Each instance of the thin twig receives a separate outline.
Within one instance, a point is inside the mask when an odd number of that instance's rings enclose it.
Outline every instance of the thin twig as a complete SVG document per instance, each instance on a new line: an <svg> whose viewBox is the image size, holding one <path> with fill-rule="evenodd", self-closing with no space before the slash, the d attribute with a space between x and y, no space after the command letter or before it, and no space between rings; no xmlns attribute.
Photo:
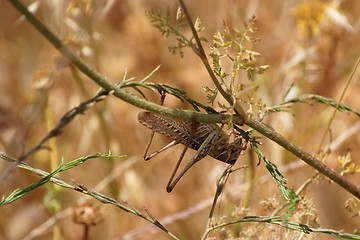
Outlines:
<svg viewBox="0 0 360 240"><path fill-rule="evenodd" d="M45 148L44 145L49 139L56 137L61 133L62 129L72 121L77 115L82 114L90 107L97 102L101 101L109 95L109 91L99 91L95 96L83 102L69 111L62 117L57 125L47 134L45 136L39 143L23 154L19 157L18 157L16 162L12 166L8 167L5 171L1 173L0 178L1 183L11 171L19 164L27 160L31 155L40 150Z"/></svg>
<svg viewBox="0 0 360 240"><path fill-rule="evenodd" d="M237 101L229 94L223 89L220 83L214 73L212 69L208 60L200 39L198 35L190 15L185 4L183 0L179 0L180 5L183 10L184 14L186 17L192 32L197 45L197 50L196 48L195 52L201 59L210 76L216 87L222 95L230 105L230 106L234 106L235 111L242 120L242 121L246 123L247 121L247 115L243 109Z"/></svg>
<svg viewBox="0 0 360 240"><path fill-rule="evenodd" d="M335 118L336 113L338 112L339 106L340 106L349 87L351 82L352 82L354 75L360 64L360 58L358 58L358 59L353 70L349 79L348 80L346 85L343 90L339 100L328 123L327 127L320 142L318 152L320 152L321 147L323 144L328 133L330 132L332 123Z"/></svg>

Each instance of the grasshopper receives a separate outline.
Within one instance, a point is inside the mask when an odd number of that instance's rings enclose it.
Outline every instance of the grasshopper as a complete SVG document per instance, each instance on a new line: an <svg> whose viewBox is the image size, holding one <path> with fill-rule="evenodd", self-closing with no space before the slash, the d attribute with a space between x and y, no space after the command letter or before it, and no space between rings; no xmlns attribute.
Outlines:
<svg viewBox="0 0 360 240"><path fill-rule="evenodd" d="M180 143L184 145L184 149L180 156L178 161L166 187L167 192L171 192L172 190L184 174L196 163L208 155L218 160L228 164L234 164L242 151L246 149L246 141L244 145L241 137L236 138L233 142L229 143L229 138L221 128L216 124L201 123L201 122L181 120L151 112L140 112L138 116L138 121L146 127L152 130L152 133L148 144L144 153L144 160L146 161L167 149ZM166 136L172 139L173 141L167 145L157 150L150 154L148 152L151 142L155 132ZM184 156L186 151L189 147L190 148L198 151L196 153L176 178L175 177L177 171Z"/></svg>

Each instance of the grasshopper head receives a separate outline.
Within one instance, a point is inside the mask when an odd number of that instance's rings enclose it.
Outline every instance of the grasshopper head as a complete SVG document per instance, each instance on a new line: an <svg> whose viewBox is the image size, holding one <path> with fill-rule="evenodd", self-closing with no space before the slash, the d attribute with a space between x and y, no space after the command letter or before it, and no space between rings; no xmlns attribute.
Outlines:
<svg viewBox="0 0 360 240"><path fill-rule="evenodd" d="M233 142L226 145L223 150L219 156L217 156L217 159L223 162L225 162L229 164L234 164L237 160L239 156L241 153L241 151L246 149L246 146L247 145L243 146L241 137L239 137Z"/></svg>

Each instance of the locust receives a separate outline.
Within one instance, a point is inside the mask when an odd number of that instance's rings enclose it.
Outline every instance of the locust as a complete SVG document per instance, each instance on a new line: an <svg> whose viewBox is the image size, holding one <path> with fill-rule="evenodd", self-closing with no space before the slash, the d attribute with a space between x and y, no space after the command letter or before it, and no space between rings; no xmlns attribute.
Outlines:
<svg viewBox="0 0 360 240"><path fill-rule="evenodd" d="M184 148L174 169L168 183L166 188L167 192L171 192L175 186L187 171L195 164L208 155L222 162L234 165L242 151L246 149L246 144L241 137L237 137L233 142L229 142L229 136L223 131L219 125L194 121L186 121L151 112L144 111L138 114L138 121L144 126L152 131L150 139L143 156L145 161L149 160L165 150L178 144L183 144ZM152 153L148 154L149 149L155 132L166 136L173 140L167 145L157 150ZM193 149L197 151L180 173L175 177L184 156L188 148Z"/></svg>

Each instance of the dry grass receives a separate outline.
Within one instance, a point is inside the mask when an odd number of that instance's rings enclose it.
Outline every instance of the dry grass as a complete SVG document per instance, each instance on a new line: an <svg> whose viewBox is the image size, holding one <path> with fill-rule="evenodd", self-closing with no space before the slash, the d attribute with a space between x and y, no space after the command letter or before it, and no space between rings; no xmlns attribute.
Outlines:
<svg viewBox="0 0 360 240"><path fill-rule="evenodd" d="M50 159L64 159L69 161L79 156L99 152L111 151L116 154L126 154L128 158L92 160L59 176L66 181L74 180L89 188L93 187L120 167L119 174L100 192L119 200L124 199L138 209L145 207L158 219L170 217L170 224L166 227L182 239L200 239L206 226L210 203L214 194L216 181L225 167L223 163L218 162L208 157L190 170L169 195L164 188L182 148L178 146L147 162L141 160L150 131L137 123L137 115L140 109L111 97L73 121L52 144L53 151L40 151L28 160L30 165L49 171L53 168ZM203 34L210 40L215 31L221 28L223 19L231 26L241 26L252 14L256 14L258 31L255 36L262 39L253 49L261 53L260 64L270 64L271 68L257 79L259 86L258 96L269 106L279 103L292 82L300 93L313 93L336 99L341 95L360 52L359 16L360 2L355 0L344 1L338 10L346 17L353 27L353 31L325 19L322 26L311 33L302 31L296 21L305 15L294 15L294 11L303 1L209 1L186 1L193 17L199 16L206 28ZM168 7L174 15L178 6L176 1L130 1L116 1L107 12L104 1L93 1L86 13L68 8L68 1L39 1L40 6L36 14L54 33L77 49L91 48L92 55L83 58L111 81L116 82L122 79L126 66L129 77L140 79L147 75L158 65L163 65L150 81L171 85L184 90L193 98L202 103L207 102L203 86L213 86L199 59L190 51L186 51L183 59L168 52L167 47L175 41L167 39L151 26L145 14L147 10ZM59 67L55 60L60 56L26 21L19 19L19 13L6 1L0 1L0 8L0 79L0 150L14 156L18 156L38 142L48 130L52 120L55 124L63 114L96 92L98 87L74 69ZM82 195L72 191L63 191L48 184L14 203L0 208L0 239L20 239L52 217L54 213L77 205ZM319 226L350 232L359 227L359 216L352 218L355 213L345 210L345 202L350 196L346 191L325 179L319 178L302 193L308 200L299 208L300 220L313 226L309 221L317 214ZM312 154L330 142L328 137L322 146L318 146L334 109L325 106L297 104L290 110L294 117L287 113L272 114L265 122ZM168 239L161 231L146 231L148 223L111 206L100 206L105 220L90 230L90 239L112 239L134 229L145 227L142 234L135 239ZM350 150L355 163L359 164L360 140L358 130L342 139L337 138L348 132L353 125L359 126L359 118L353 114L337 113L331 128L332 140L339 140L326 160L328 166L340 171L336 158ZM297 163L297 159L277 145L262 138L262 149L266 156L277 165L288 180L288 186L296 189L315 173L313 169ZM268 173L262 164L255 168L254 187L248 207L253 215L267 215L271 213L268 206L282 201L275 182L265 177ZM219 208L215 212L215 216L237 214L244 200L245 169L231 175ZM242 228L248 229L239 238L284 239L300 238L299 234L279 228L270 228L266 225L250 223L225 230L232 232L218 234L218 240L222 236L229 238ZM49 239L59 228L63 239L79 239L82 235L82 227L73 222L71 215L67 215L58 222L58 228L51 225L44 235L35 239ZM14 189L24 187L39 178L33 174L16 168L1 185L1 193L6 196ZM343 102L359 111L360 93L359 74L357 72ZM71 18L77 30L93 31L95 39L87 39L85 34L76 33L66 24ZM169 96L164 105L176 108L190 108ZM166 138L157 135L154 146L159 147L168 142ZM241 165L252 155L248 153L239 158L237 165ZM355 183L360 181L359 173L346 176ZM186 210L183 219L174 221L180 212ZM159 101L158 96L152 94L151 101ZM4 169L9 165L1 161L0 168ZM317 235L318 239L329 239L329 236ZM300 61L295 60L305 52L305 57ZM189 151L185 159L190 158L194 151ZM91 204L99 206L98 202L90 200ZM258 231L256 238L252 235L254 230ZM50 86L40 85L42 80Z"/></svg>

